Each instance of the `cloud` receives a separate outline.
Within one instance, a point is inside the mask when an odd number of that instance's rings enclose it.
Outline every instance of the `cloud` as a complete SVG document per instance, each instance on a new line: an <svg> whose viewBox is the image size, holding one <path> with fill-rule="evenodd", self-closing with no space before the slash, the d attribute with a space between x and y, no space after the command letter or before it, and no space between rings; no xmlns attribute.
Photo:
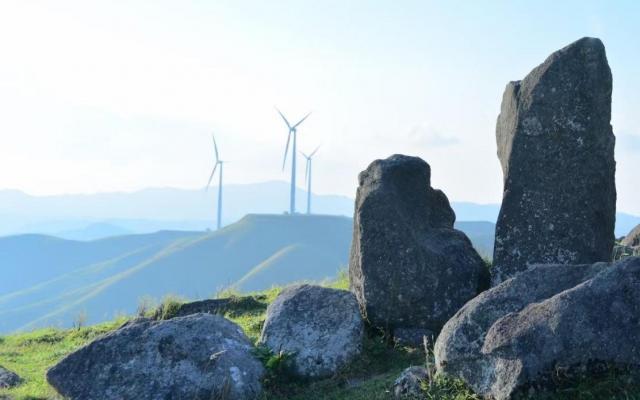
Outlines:
<svg viewBox="0 0 640 400"><path fill-rule="evenodd" d="M415 126L409 131L408 136L409 140L415 145L434 147L445 147L455 145L460 143L459 139L453 136L444 134L436 128L430 125L424 124L420 124Z"/></svg>

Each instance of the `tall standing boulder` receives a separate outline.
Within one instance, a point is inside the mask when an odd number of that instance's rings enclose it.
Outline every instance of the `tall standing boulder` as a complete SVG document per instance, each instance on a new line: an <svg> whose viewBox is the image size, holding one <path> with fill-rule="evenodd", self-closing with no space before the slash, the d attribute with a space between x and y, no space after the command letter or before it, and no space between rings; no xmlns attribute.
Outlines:
<svg viewBox="0 0 640 400"><path fill-rule="evenodd" d="M576 264L610 260L614 243L615 206L616 200L614 148L615 140L610 123L611 111L612 77L602 42L594 38L584 38L550 55L545 62L530 72L522 81L510 82L505 89L496 130L498 153L504 175L504 187L503 200L497 224L491 283L497 284L536 263Z"/></svg>
<svg viewBox="0 0 640 400"><path fill-rule="evenodd" d="M436 334L450 317L466 302L478 294L487 279L484 263L464 233L454 229L455 215L444 192L430 187L430 166L420 158L401 155L394 155L386 159L373 161L359 176L354 219L354 229L349 268L351 288L356 295L364 316L374 325L392 331L422 330L426 333Z"/></svg>

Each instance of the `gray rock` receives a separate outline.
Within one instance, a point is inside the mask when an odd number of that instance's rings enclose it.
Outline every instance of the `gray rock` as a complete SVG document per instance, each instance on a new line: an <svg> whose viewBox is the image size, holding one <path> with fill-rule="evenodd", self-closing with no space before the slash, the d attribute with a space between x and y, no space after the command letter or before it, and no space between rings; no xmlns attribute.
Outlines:
<svg viewBox="0 0 640 400"><path fill-rule="evenodd" d="M394 397L398 399L405 398L418 398L422 399L424 396L422 388L423 382L427 382L429 378L428 373L425 367L413 366L404 370L401 374L395 381L393 385L393 389Z"/></svg>
<svg viewBox="0 0 640 400"><path fill-rule="evenodd" d="M640 247L640 225L638 225L622 240L621 244L624 246L632 247L633 248Z"/></svg>
<svg viewBox="0 0 640 400"><path fill-rule="evenodd" d="M533 386L538 382L549 382L553 371L564 369L579 368L587 371L595 365L632 366L640 365L640 266L640 258L628 258L615 264L599 263L584 265L536 265L471 300L445 325L435 344L436 366L439 372L462 378L477 393L488 398L506 399L527 386Z"/></svg>
<svg viewBox="0 0 640 400"><path fill-rule="evenodd" d="M392 331L401 328L421 328L437 333L445 322L465 303L480 292L488 279L485 265L465 234L453 228L455 215L444 192L430 187L430 166L420 158L401 155L394 155L386 159L373 161L360 175L355 207L354 228L349 267L351 290L355 293L364 316L372 325Z"/></svg>
<svg viewBox="0 0 640 400"><path fill-rule="evenodd" d="M0 388L10 388L19 385L23 380L15 373L6 369L0 365Z"/></svg>
<svg viewBox="0 0 640 400"><path fill-rule="evenodd" d="M422 347L424 343L424 337L426 336L429 343L433 343L433 341L436 336L433 332L427 329L419 328L404 328L400 327L393 330L393 337L396 344L401 345L416 347Z"/></svg>
<svg viewBox="0 0 640 400"><path fill-rule="evenodd" d="M504 175L503 201L498 220L492 272L492 285L497 284L534 264L579 264L610 260L614 243L615 206L616 202L614 149L615 140L610 123L611 111L612 78L602 41L592 38L584 38L550 55L544 63L534 69L521 81L509 83L505 90L496 130L498 153Z"/></svg>
<svg viewBox="0 0 640 400"><path fill-rule="evenodd" d="M148 400L212 398L235 399L256 399L261 392L261 380L264 370L262 364L252 356L252 345L238 326L220 316L208 314L195 314L165 321L137 320L101 337L66 357L46 373L47 381L62 395L71 399L82 399L121 400L125 399Z"/></svg>
<svg viewBox="0 0 640 400"><path fill-rule="evenodd" d="M281 351L292 354L293 367L295 375L305 378L319 378L331 376L348 364L361 353L364 329L363 321L354 295L347 291L308 285L300 285L284 289L269 307L259 342L276 353Z"/></svg>

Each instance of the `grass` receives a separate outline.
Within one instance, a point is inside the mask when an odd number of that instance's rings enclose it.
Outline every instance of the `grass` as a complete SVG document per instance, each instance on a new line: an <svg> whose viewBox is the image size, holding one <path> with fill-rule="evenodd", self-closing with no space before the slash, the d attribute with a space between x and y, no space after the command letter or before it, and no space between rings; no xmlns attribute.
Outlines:
<svg viewBox="0 0 640 400"><path fill-rule="evenodd" d="M379 400L392 398L391 389L394 381L405 368L414 365L423 365L425 358L424 348L397 347L380 332L368 328L365 338L363 354L350 365L332 378L313 382L304 382L291 378L287 373L287 354L274 354L259 348L255 352L267 366L267 375L264 383L265 389L262 400ZM45 372L62 358L98 336L117 328L127 321L128 317L120 317L113 321L88 327L81 326L66 330L51 328L0 337L0 365L18 373L25 381L14 389L0 389L0 400L5 396L17 400L60 399L45 380ZM640 386L624 372L608 371L596 377L576 379L565 379L557 383L558 388L551 392L536 392L535 398L546 400L573 399L640 399ZM225 316L239 325L254 343L258 341L265 317L265 310L244 307L243 299L236 291L218 294L236 299ZM430 386L424 385L423 400L477 400L481 399L458 380L438 376ZM154 310L151 306L152 301L145 299L139 308L139 314L167 317L185 300L174 296L167 296ZM259 293L251 293L267 305L273 301L282 290L278 286ZM336 281L322 283L326 286L341 289L348 289L348 275L343 270Z"/></svg>
<svg viewBox="0 0 640 400"><path fill-rule="evenodd" d="M53 399L59 398L51 387L47 384L44 376L47 369L55 364L66 355L92 340L98 336L115 329L125 322L127 318L120 318L113 321L89 327L83 327L66 330L62 330L53 328L43 329L32 332L6 336L0 341L0 365L15 372L23 378L24 382L19 386L9 390L0 388L0 398L4 395L20 400Z"/></svg>

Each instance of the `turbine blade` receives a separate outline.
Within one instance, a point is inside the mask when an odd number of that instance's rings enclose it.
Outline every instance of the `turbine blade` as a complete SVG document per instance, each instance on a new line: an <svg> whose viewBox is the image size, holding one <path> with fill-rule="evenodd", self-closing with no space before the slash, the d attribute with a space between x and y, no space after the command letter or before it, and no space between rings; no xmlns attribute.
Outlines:
<svg viewBox="0 0 640 400"><path fill-rule="evenodd" d="M318 145L312 153L310 154L309 158L312 158L314 156L321 146L322 145Z"/></svg>
<svg viewBox="0 0 640 400"><path fill-rule="evenodd" d="M278 108L275 108L276 110L280 115L286 124L289 129L293 129L292 128L290 124L286 118Z"/></svg>
<svg viewBox="0 0 640 400"><path fill-rule="evenodd" d="M219 159L219 155L217 145L214 134L212 134L212 136L214 147L215 155L216 159L216 163L217 163Z"/></svg>
<svg viewBox="0 0 640 400"><path fill-rule="evenodd" d="M293 126L293 130L294 129L298 126L305 120L306 120L311 113L310 111L308 114L303 117L300 121Z"/></svg>
<svg viewBox="0 0 640 400"><path fill-rule="evenodd" d="M206 187L208 191L208 189L213 178L216 170L219 163L217 161L213 169Z"/></svg>
<svg viewBox="0 0 640 400"><path fill-rule="evenodd" d="M288 151L291 135L291 130L288 135L286 144L284 156L283 163L283 169L284 171L285 167Z"/></svg>
<svg viewBox="0 0 640 400"><path fill-rule="evenodd" d="M301 156L302 155L307 159L311 158L306 154L304 152L300 151Z"/></svg>

